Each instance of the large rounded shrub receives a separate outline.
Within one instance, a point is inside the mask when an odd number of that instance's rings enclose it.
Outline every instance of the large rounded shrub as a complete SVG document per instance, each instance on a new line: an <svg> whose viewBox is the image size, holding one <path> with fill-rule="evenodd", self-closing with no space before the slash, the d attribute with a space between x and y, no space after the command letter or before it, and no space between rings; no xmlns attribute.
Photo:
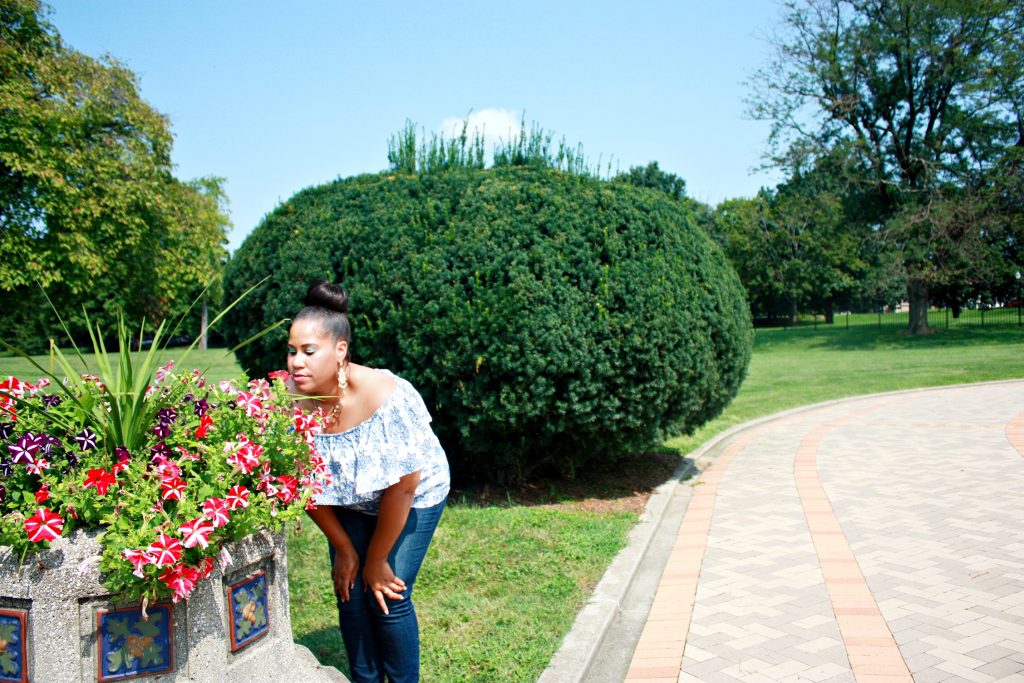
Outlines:
<svg viewBox="0 0 1024 683"><path fill-rule="evenodd" d="M225 287L229 301L266 275L271 276L226 319L225 334L238 341L297 311L310 280L324 278L343 284L351 294L354 362L389 368L410 380L422 393L435 419L433 423L459 473L520 479L542 464L570 472L585 464L645 448L664 436L689 431L719 414L737 392L751 355L752 329L740 282L720 250L697 225L685 204L657 191L550 169L506 167L488 170L460 169L437 173L359 176L304 190L277 208L248 237L228 266ZM285 366L286 328L280 328L239 352L240 363L252 374Z"/></svg>

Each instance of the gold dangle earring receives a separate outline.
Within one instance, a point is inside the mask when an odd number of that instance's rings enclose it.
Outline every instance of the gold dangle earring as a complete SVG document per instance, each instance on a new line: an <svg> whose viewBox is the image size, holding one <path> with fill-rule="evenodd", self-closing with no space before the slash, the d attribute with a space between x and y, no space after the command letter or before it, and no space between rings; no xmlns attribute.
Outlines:
<svg viewBox="0 0 1024 683"><path fill-rule="evenodd" d="M340 401L347 391L348 381L344 363L343 363L339 369L338 374L339 400Z"/></svg>

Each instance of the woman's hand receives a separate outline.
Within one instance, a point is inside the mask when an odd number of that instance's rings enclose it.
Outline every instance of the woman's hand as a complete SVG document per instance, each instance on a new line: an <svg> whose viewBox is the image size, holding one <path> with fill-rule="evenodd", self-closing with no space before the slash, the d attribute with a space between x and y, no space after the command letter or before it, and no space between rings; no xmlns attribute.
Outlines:
<svg viewBox="0 0 1024 683"><path fill-rule="evenodd" d="M342 602L347 602L350 598L350 592L354 587L359 570L359 558L354 549L350 547L343 550L336 549L336 554L332 574L335 591L341 598Z"/></svg>
<svg viewBox="0 0 1024 683"><path fill-rule="evenodd" d="M385 599L400 600L405 598L400 594L406 590L405 581L395 576L388 562L384 561L369 563L363 570L363 579L365 587L373 594L385 615L389 613Z"/></svg>

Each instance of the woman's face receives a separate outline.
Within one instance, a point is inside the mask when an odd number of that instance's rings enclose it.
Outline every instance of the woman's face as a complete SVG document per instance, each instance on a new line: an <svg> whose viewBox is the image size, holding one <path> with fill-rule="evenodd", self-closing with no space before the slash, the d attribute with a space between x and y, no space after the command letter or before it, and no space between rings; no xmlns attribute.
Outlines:
<svg viewBox="0 0 1024 683"><path fill-rule="evenodd" d="M302 394L314 396L333 396L337 394L338 386L338 372L347 351L347 343L343 338L334 343L329 335L323 334L318 323L311 319L303 319L292 323L288 344L288 359L287 366L297 389Z"/></svg>

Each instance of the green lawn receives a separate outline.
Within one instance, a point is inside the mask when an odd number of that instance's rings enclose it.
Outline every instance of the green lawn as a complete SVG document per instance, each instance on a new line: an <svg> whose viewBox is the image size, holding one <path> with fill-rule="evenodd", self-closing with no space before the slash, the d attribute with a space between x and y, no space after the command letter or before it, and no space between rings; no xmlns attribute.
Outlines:
<svg viewBox="0 0 1024 683"><path fill-rule="evenodd" d="M533 681L539 676L609 562L622 547L637 514L617 506L521 505L511 496L500 504L485 505L461 499L450 502L417 584L416 599L422 633L423 680L432 681ZM748 420L797 406L845 396L926 386L1024 377L1024 329L1016 326L959 328L921 337L906 337L897 328L862 325L758 330L749 375L732 405L718 418L693 435L670 440L666 445L684 455L718 432ZM323 537L310 522L298 533L289 531L289 571L293 629L296 640L310 647L322 662L345 668ZM223 359L223 351L194 352L187 365L210 368L212 380L238 375L237 365ZM19 374L34 378L20 359L0 358L0 375ZM553 492L563 485L546 481L544 485Z"/></svg>

